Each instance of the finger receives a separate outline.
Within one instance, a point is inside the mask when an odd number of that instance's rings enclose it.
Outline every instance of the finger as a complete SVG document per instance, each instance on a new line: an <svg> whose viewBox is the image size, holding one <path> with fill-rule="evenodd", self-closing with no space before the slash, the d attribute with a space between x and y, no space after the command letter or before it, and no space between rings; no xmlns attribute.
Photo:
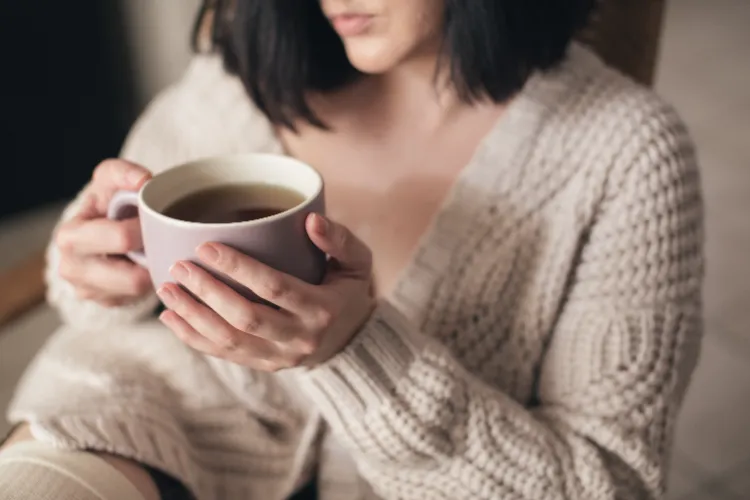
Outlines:
<svg viewBox="0 0 750 500"><path fill-rule="evenodd" d="M63 279L84 290L89 290L91 294L90 300L98 300L99 296L116 299L141 297L152 290L152 283L147 270L129 261L121 259L112 259L95 257L91 258L78 258L65 255L60 261L58 272Z"/></svg>
<svg viewBox="0 0 750 500"><path fill-rule="evenodd" d="M104 297L102 291L92 287L83 285L80 285L75 287L76 298L82 301L93 301L97 302Z"/></svg>
<svg viewBox="0 0 750 500"><path fill-rule="evenodd" d="M143 167L134 163L120 159L109 159L100 163L94 171L92 184L97 191L102 190L139 190L147 180L151 177L151 173Z"/></svg>
<svg viewBox="0 0 750 500"><path fill-rule="evenodd" d="M279 342L287 342L293 340L296 334L295 323L289 315L260 304L254 303L243 297L200 267L190 262L179 262L171 268L170 272L174 278L226 321L237 330L269 340Z"/></svg>
<svg viewBox="0 0 750 500"><path fill-rule="evenodd" d="M116 192L121 190L138 191L151 177L150 172L142 166L120 159L112 159L104 161L98 165L94 171L91 187L97 201L97 209L101 215L106 213L110 201Z"/></svg>
<svg viewBox="0 0 750 500"><path fill-rule="evenodd" d="M346 227L331 221L319 214L311 214L306 221L306 228L309 236L315 245L338 262L342 269L358 276L369 277L372 270L372 255L370 249Z"/></svg>
<svg viewBox="0 0 750 500"><path fill-rule="evenodd" d="M273 371L278 370L281 366L269 360L249 357L245 355L223 351L220 347L212 342L197 331L174 311L166 310L159 316L159 320L168 328L185 344L192 349L207 355L260 371Z"/></svg>
<svg viewBox="0 0 750 500"><path fill-rule="evenodd" d="M200 259L210 267L231 278L251 290L261 298L287 311L297 314L303 313L314 307L316 292L315 287L294 277L271 268L225 245L213 243L208 243L198 247L197 252Z"/></svg>
<svg viewBox="0 0 750 500"><path fill-rule="evenodd" d="M132 302L133 298L121 297L103 297L93 300L101 306L109 308L116 307L120 307L127 304Z"/></svg>
<svg viewBox="0 0 750 500"><path fill-rule="evenodd" d="M135 218L117 221L101 218L90 220L75 219L62 225L56 234L56 244L60 250L81 255L117 255L141 249L143 245L139 219Z"/></svg>
<svg viewBox="0 0 750 500"><path fill-rule="evenodd" d="M127 302L127 297L115 297L103 290L87 286L77 286L75 290L76 292L76 297L80 300L94 302L105 307L113 307L120 306Z"/></svg>
<svg viewBox="0 0 750 500"><path fill-rule="evenodd" d="M220 348L225 352L231 352L240 351L258 358L269 358L273 356L275 351L270 343L262 339L240 331L230 325L214 311L197 301L178 286L173 284L165 284L157 292L166 307L174 311L195 330Z"/></svg>
<svg viewBox="0 0 750 500"><path fill-rule="evenodd" d="M190 347L195 350L212 356L217 357L222 353L222 349L217 345L199 333L188 323L175 312L170 310L160 313L159 320L166 326L172 330L179 339Z"/></svg>

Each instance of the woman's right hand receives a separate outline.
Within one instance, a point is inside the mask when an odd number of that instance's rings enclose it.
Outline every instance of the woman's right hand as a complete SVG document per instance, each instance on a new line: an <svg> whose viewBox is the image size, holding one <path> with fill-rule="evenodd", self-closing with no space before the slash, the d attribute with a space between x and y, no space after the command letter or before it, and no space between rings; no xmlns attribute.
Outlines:
<svg viewBox="0 0 750 500"><path fill-rule="evenodd" d="M55 235L55 243L60 253L59 275L73 285L79 298L83 300L90 300L109 307L132 303L152 291L152 285L147 271L123 256L127 252L141 249L142 243L138 218L116 221L106 218L108 204L118 190L138 191L151 175L148 170L138 165L119 159L105 160L96 167L91 181L82 194L81 203L73 218L60 225Z"/></svg>

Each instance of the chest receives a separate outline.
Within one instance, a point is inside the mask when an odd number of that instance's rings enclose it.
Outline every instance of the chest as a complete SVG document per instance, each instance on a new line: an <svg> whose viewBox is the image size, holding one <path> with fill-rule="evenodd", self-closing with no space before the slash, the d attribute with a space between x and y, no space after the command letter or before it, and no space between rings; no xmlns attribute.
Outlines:
<svg viewBox="0 0 750 500"><path fill-rule="evenodd" d="M576 196L545 169L546 161L515 162L504 149L500 134L487 150L481 142L498 116L473 126L463 125L437 137L426 138L404 132L405 141L353 134L330 134L314 131L282 136L286 152L318 168L325 180L329 215L354 231L373 250L375 279L381 295L388 295L420 330L445 345L462 364L486 382L502 388L519 401L526 401L531 393L537 365L563 295L555 284L565 282L576 248L574 204L565 201Z"/></svg>
<svg viewBox="0 0 750 500"><path fill-rule="evenodd" d="M470 162L478 140L459 141L457 137L441 143L441 137L397 141L343 134L330 134L314 131L304 134L285 137L285 147L290 154L314 166L323 176L326 187L327 214L334 220L345 225L372 249L374 260L374 276L377 289L382 296L392 289L420 241L464 167Z"/></svg>

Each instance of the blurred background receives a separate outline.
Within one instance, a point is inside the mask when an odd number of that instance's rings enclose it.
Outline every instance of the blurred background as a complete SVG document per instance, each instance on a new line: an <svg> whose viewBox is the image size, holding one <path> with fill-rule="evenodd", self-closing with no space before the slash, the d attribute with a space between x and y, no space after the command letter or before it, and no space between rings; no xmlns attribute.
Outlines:
<svg viewBox="0 0 750 500"><path fill-rule="evenodd" d="M3 325L2 301L15 299L36 278L23 279L25 262L45 244L62 205L86 182L94 166L102 158L116 155L129 126L150 99L165 86L179 77L190 57L189 36L199 0L80 0L73 2L38 0L31 2L0 0L0 42L5 49L0 80L0 159L5 177L0 187L0 412L4 410L24 367L59 321L46 306L36 306ZM707 213L706 333L700 363L680 419L670 482L670 500L738 500L750 498L750 0L670 0L665 15L655 83L656 90L679 109L696 139L702 164ZM7 430L6 422L0 420L0 435Z"/></svg>
<svg viewBox="0 0 750 500"><path fill-rule="evenodd" d="M24 2L0 0L0 43L5 47L1 93L3 130L2 145L4 170L12 177L0 184L0 218L72 196L88 178L92 168L100 159L117 154L124 136L132 122L149 99L159 90L179 76L190 57L188 40L193 18L200 2L196 0L122 0L116 1L82 0L74 2L47 0Z"/></svg>

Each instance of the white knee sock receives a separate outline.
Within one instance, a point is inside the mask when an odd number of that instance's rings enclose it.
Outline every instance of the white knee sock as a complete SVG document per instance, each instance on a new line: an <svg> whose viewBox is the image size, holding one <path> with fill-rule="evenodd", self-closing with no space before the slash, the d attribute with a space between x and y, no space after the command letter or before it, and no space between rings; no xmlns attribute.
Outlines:
<svg viewBox="0 0 750 500"><path fill-rule="evenodd" d="M105 461L91 453L59 450L38 441L24 441L8 447L0 453L0 499L5 500L145 500L137 488L118 470Z"/></svg>

